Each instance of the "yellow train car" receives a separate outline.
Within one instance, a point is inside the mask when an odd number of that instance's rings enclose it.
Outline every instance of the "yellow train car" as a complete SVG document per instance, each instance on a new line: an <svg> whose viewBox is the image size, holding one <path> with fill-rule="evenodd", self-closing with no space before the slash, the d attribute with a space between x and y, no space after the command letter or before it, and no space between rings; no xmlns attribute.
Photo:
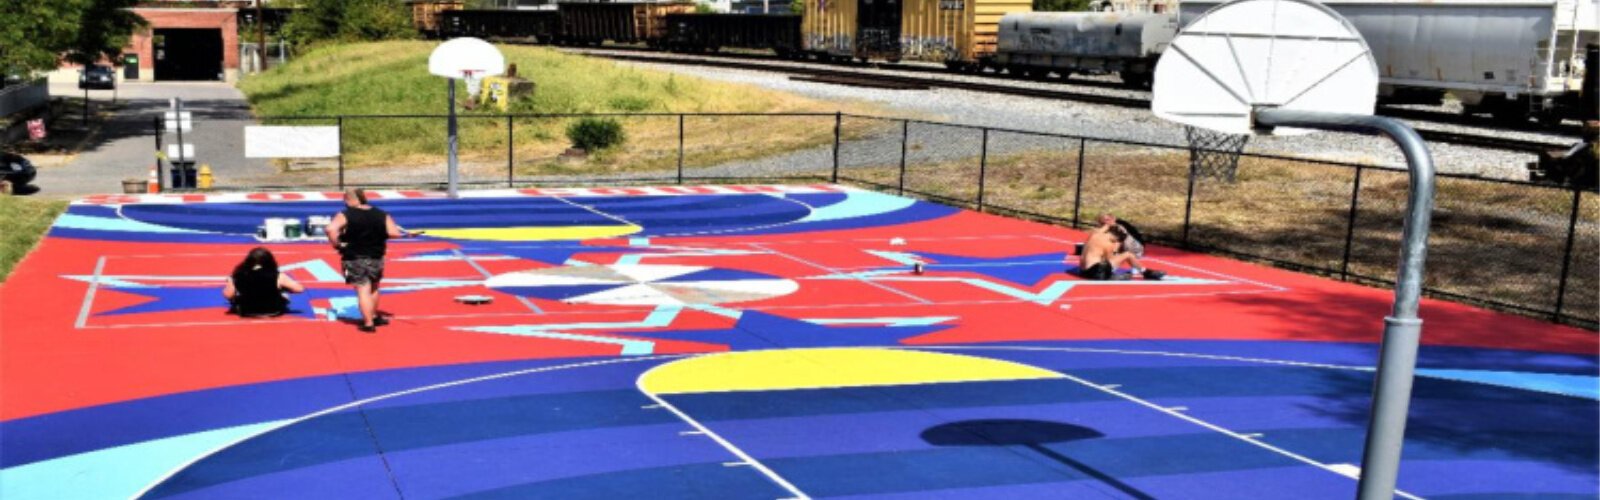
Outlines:
<svg viewBox="0 0 1600 500"><path fill-rule="evenodd" d="M997 50L1000 19L1008 13L1032 11L1032 0L805 0L802 33L805 51L822 57L867 60L942 62L953 67L970 67L993 56Z"/></svg>

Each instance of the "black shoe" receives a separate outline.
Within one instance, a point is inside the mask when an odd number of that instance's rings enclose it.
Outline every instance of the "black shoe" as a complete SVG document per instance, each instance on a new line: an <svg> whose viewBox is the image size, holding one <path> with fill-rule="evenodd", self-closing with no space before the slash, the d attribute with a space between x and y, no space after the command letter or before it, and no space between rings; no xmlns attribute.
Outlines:
<svg viewBox="0 0 1600 500"><path fill-rule="evenodd" d="M390 324L389 318L382 316L378 317L374 318L373 322L374 326L386 326Z"/></svg>
<svg viewBox="0 0 1600 500"><path fill-rule="evenodd" d="M1160 280L1166 276L1166 273L1162 271L1152 269L1148 269L1143 272L1144 279L1149 280Z"/></svg>
<svg viewBox="0 0 1600 500"><path fill-rule="evenodd" d="M378 328L374 325L358 325L358 330L364 333L376 333Z"/></svg>

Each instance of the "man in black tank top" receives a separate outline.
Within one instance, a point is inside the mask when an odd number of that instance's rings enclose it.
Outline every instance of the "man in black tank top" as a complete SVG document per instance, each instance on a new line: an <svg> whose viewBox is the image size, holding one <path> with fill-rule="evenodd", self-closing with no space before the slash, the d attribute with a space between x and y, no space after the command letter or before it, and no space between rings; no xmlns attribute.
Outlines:
<svg viewBox="0 0 1600 500"><path fill-rule="evenodd" d="M368 204L364 190L355 188L347 191L343 197L347 208L334 217L326 229L330 243L341 256L346 282L355 288L362 317L361 332L374 333L377 326L387 324L387 319L376 316L387 243L388 239L414 236L400 228L386 212Z"/></svg>

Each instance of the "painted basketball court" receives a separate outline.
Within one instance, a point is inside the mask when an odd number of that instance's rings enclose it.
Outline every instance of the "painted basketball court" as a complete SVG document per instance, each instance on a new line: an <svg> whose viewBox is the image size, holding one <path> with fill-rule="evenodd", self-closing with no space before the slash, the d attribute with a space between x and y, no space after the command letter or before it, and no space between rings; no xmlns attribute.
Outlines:
<svg viewBox="0 0 1600 500"><path fill-rule="evenodd" d="M1083 233L836 185L671 187L471 191L457 201L420 191L374 191L374 203L428 237L391 243L382 307L396 319L373 336L352 327L354 300L325 241L269 244L283 268L308 287L287 317L250 321L226 315L221 280L252 246L263 218L329 215L339 210L338 193L104 196L77 201L0 290L0 498L369 498L373 497L928 498L1352 498L1355 489L1377 340L1389 292L1208 256L1151 247L1150 260L1168 279L1085 282L1068 273L1067 252ZM1425 337L1399 487L1405 498L1593 498L1600 482L1596 333L1443 302L1424 301ZM459 295L492 295L485 306L457 303Z"/></svg>

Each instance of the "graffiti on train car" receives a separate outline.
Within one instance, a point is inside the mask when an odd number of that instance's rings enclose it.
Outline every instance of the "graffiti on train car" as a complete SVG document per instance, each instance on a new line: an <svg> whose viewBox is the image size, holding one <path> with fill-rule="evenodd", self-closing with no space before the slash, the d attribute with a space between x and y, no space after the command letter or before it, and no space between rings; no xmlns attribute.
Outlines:
<svg viewBox="0 0 1600 500"><path fill-rule="evenodd" d="M956 60L960 57L960 53L953 38L944 36L931 37L907 36L901 38L902 55L908 59L932 61L943 61Z"/></svg>
<svg viewBox="0 0 1600 500"><path fill-rule="evenodd" d="M806 35L805 44L806 50L848 54L853 53L855 44L854 37L848 34L834 34L810 33Z"/></svg>

